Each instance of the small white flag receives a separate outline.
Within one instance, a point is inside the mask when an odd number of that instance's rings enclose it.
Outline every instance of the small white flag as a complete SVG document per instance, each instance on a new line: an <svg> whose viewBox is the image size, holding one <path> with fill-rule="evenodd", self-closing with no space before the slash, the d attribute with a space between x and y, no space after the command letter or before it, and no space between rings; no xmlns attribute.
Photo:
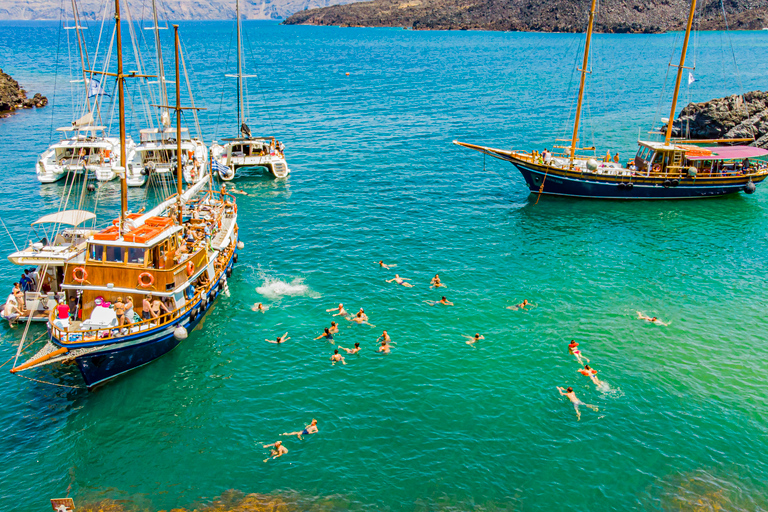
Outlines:
<svg viewBox="0 0 768 512"><path fill-rule="evenodd" d="M688 85L689 85L696 81L696 80L691 72L689 72L688 79Z"/></svg>

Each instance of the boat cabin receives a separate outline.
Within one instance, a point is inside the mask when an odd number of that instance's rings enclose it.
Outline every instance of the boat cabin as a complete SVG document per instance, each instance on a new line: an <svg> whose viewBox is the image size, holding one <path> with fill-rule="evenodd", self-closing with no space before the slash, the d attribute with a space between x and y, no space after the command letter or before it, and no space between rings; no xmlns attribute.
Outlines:
<svg viewBox="0 0 768 512"><path fill-rule="evenodd" d="M633 163L635 169L638 173L647 175L696 176L706 177L748 174L761 168L765 168L766 162L759 159L768 155L768 151L761 148L749 146L700 146L692 143L696 141L685 141L669 145L659 142L652 142L640 141L638 150Z"/></svg>

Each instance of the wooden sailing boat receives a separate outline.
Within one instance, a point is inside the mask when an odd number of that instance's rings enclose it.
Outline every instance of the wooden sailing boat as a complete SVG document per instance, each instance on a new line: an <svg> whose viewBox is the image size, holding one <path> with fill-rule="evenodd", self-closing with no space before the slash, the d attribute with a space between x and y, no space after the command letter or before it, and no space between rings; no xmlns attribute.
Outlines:
<svg viewBox="0 0 768 512"><path fill-rule="evenodd" d="M105 136L106 127L96 125L100 104L99 98L105 93L101 86L101 81L93 78L93 73L89 74L90 62L82 31L85 27L81 26L76 1L72 0L74 27L64 27L75 31L83 79L72 82L82 82L83 86L81 93L84 103L78 119L69 126L57 128L57 131L69 134L66 138L52 145L40 155L36 164L36 177L42 183L53 183L71 174L83 175L87 177L94 177L99 181L110 181L116 177L115 168L121 167L123 161L118 159L118 138ZM129 138L127 142L130 151L134 144ZM91 96L96 98L91 106Z"/></svg>
<svg viewBox="0 0 768 512"><path fill-rule="evenodd" d="M532 192L575 197L615 199L677 199L718 196L740 192L752 193L768 174L768 167L751 159L768 155L768 151L755 147L735 145L721 145L748 142L752 139L690 140L671 140L673 122L668 122L663 142L638 141L639 148L634 160L624 165L615 161L598 162L593 156L577 155L577 150L595 150L595 148L578 148L578 134L596 3L592 0L582 66L578 101L570 146L560 148L566 151L560 154L539 154L535 151L505 150L454 141L454 143L512 163L518 168ZM692 0L677 75L669 120L674 119L696 4Z"/></svg>
<svg viewBox="0 0 768 512"><path fill-rule="evenodd" d="M244 117L244 94L243 79L256 75L243 75L242 66L242 49L240 0L236 0L237 71L237 75L226 75L237 78L237 127L240 137L223 139L224 145L214 142L211 148L213 171L217 172L222 180L231 181L237 176L242 176L266 172L277 178L286 178L290 172L284 154L284 145L273 136L256 137L252 135Z"/></svg>
<svg viewBox="0 0 768 512"><path fill-rule="evenodd" d="M182 167L176 166L177 193L144 215L127 213L127 184L124 170L120 171L121 194L120 216L109 227L89 236L84 254L66 263L62 288L66 294L66 303L73 303L69 316L63 303L51 316L49 324L49 342L24 364L18 364L18 355L11 372L27 371L44 365L76 363L86 385L90 388L154 360L176 347L201 320L221 291L227 289L226 281L237 258L238 240L237 207L233 196L204 189L208 182L199 182L182 194ZM118 83L121 153L125 157L124 79L135 74L125 75L123 71L119 0L115 0L116 37L118 52L116 77ZM176 110L178 136L181 129L178 26L174 26L176 47L176 105L163 107ZM146 297L153 302L149 313L142 312L142 302ZM177 161L181 163L182 139L176 136ZM128 310L129 296L141 317Z"/></svg>

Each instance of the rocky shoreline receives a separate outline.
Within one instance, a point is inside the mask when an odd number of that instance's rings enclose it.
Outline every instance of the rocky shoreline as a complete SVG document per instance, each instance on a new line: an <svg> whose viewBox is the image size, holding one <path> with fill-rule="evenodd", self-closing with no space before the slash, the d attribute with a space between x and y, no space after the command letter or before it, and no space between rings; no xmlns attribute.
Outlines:
<svg viewBox="0 0 768 512"><path fill-rule="evenodd" d="M588 2L577 0L553 0L545 2L532 2L528 0L375 0L301 11L292 15L282 23L289 25L330 25L348 27L400 27L417 30L479 30L557 32L579 32L585 29ZM688 0L603 0L600 5L595 22L595 31L605 33L657 33L684 29L690 4ZM725 7L729 29L759 30L768 25L768 7L762 2L756 4L750 0L731 0ZM720 1L706 0L699 8L699 28L703 30L719 30L725 28Z"/></svg>
<svg viewBox="0 0 768 512"><path fill-rule="evenodd" d="M32 98L27 98L27 91L21 88L20 84L0 68L0 116L5 117L17 109L40 108L46 106L48 102L47 98L39 93L34 94Z"/></svg>
<svg viewBox="0 0 768 512"><path fill-rule="evenodd" d="M673 136L694 139L705 139L746 138L755 139L750 145L768 149L768 92L758 91L752 91L741 95L734 95L701 103L691 103L684 108L673 124Z"/></svg>

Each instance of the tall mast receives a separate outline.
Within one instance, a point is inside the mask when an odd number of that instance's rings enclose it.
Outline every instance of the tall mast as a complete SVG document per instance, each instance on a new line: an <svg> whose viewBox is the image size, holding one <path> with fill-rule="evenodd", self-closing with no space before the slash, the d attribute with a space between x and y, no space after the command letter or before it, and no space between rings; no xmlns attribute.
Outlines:
<svg viewBox="0 0 768 512"><path fill-rule="evenodd" d="M91 69L84 41L81 32L81 27L79 24L79 13L76 6L75 0L72 0L73 18L74 18L76 34L81 60L86 99L85 100L87 110L90 114L91 109L89 99L88 101L89 90L87 76L87 70Z"/></svg>
<svg viewBox="0 0 768 512"><path fill-rule="evenodd" d="M182 222L182 158L181 135L181 121L180 86L179 61L179 46L178 25L173 25L174 31L175 54L176 92L176 105L175 103L176 117L177 165L177 186L178 208L178 219L180 225Z"/></svg>
<svg viewBox="0 0 768 512"><path fill-rule="evenodd" d="M665 146L670 144L674 118L675 118L676 106L683 73L687 49L694 16L695 14L696 0L692 0L687 25L686 32L683 44L676 80L671 109L665 137Z"/></svg>
<svg viewBox="0 0 768 512"><path fill-rule="evenodd" d="M162 49L160 40L158 18L156 4L155 0L152 0L152 4L154 28L156 47L156 51L158 67L158 77L160 88L160 103L163 105L168 105L168 99L165 79L163 58L162 55Z"/></svg>
<svg viewBox="0 0 768 512"><path fill-rule="evenodd" d="M592 0L588 24L581 74L579 93L577 107L575 116L573 132L570 149L570 164L572 168L575 155L577 140L578 142L578 131L582 106L585 83L589 60L589 54L593 25L594 17L596 6L596 0Z"/></svg>
<svg viewBox="0 0 768 512"><path fill-rule="evenodd" d="M239 135L242 124L242 106L243 102L242 71L242 62L241 31L240 8L240 1L236 0L236 9L237 55L237 99L238 103L237 108L237 132Z"/></svg>
<svg viewBox="0 0 768 512"><path fill-rule="evenodd" d="M120 11L120 0L115 0L116 43L117 45L117 69L116 76L118 88L119 114L120 154L120 163L123 168L123 171L120 176L121 199L120 226L120 234L123 234L125 227L125 217L127 209L127 195L126 172L127 165L126 144L125 114L124 95L124 83L122 51Z"/></svg>

